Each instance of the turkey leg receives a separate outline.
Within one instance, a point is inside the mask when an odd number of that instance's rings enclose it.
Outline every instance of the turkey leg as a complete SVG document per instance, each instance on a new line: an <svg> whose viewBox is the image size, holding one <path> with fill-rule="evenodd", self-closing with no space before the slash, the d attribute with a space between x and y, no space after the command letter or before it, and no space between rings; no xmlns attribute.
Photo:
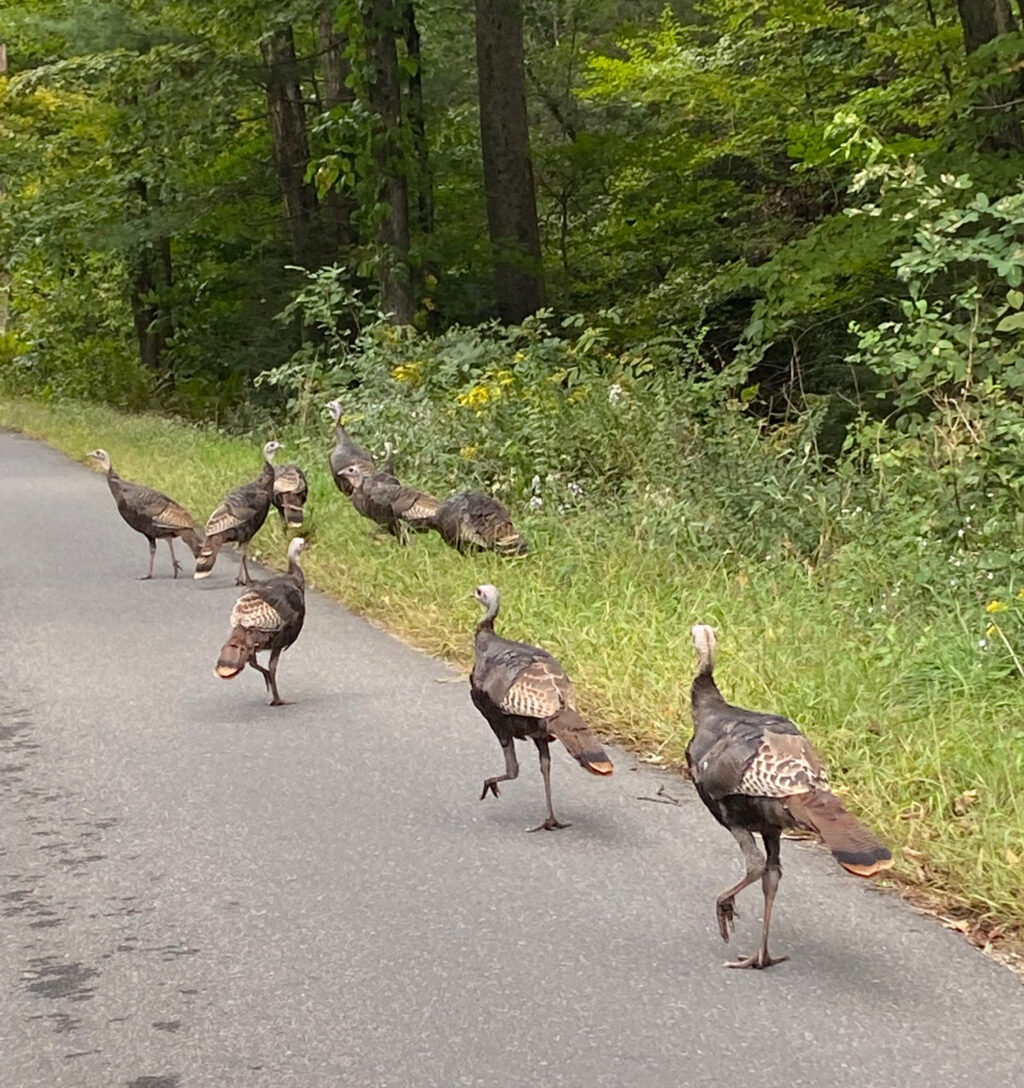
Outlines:
<svg viewBox="0 0 1024 1088"><path fill-rule="evenodd" d="M544 822L536 827L528 830L532 831L562 829L572 825L559 822L554 814L552 806L550 782L550 764L549 741L534 738L538 751L541 771L544 781L548 815Z"/></svg>

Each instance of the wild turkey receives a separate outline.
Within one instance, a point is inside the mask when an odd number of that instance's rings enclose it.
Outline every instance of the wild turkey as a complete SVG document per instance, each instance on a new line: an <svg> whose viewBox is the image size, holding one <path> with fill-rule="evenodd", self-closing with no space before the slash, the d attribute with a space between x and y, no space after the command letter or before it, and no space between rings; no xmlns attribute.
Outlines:
<svg viewBox="0 0 1024 1088"><path fill-rule="evenodd" d="M115 500L119 512L126 523L147 538L149 546L149 572L139 580L152 579L157 539L166 539L170 550L175 580L181 568L173 551L173 538L180 537L196 557L202 548L204 536L190 513L162 492L124 480L113 470L108 452L97 448L86 455L97 461L105 471L109 488Z"/></svg>
<svg viewBox="0 0 1024 1088"><path fill-rule="evenodd" d="M341 422L342 408L340 400L335 399L329 402L326 406L335 424L335 445L331 451L329 458L332 475L337 487L346 495L351 495L355 485L351 479L342 474L342 470L349 465L359 465L368 475L374 473L375 467L370 454L351 439Z"/></svg>
<svg viewBox="0 0 1024 1088"><path fill-rule="evenodd" d="M275 474L272 496L272 503L278 511L285 526L293 529L302 528L304 517L304 508L308 493L308 485L305 475L298 465L293 464L282 466L276 466L274 470Z"/></svg>
<svg viewBox="0 0 1024 1088"><path fill-rule="evenodd" d="M237 601L231 613L231 634L221 649L215 672L220 677L227 679L237 676L247 664L263 675L267 691L272 694L271 706L282 705L276 683L276 667L281 653L295 642L302 628L305 614L304 577L298 558L306 548L306 541L299 536L290 542L288 552L289 565L287 573L258 583ZM263 651L270 651L267 668L258 665L256 654Z"/></svg>
<svg viewBox="0 0 1024 1088"><path fill-rule="evenodd" d="M736 912L735 895L760 878L765 901L761 942L756 953L725 965L737 968L766 968L789 957L770 958L767 945L772 906L781 877L780 838L782 830L800 828L818 832L840 865L854 874L869 877L893 866L891 851L842 806L830 789L822 760L797 726L786 718L732 706L724 700L714 680L715 634L711 626L695 625L691 631L698 658L698 672L692 684L691 701L694 733L685 754L697 792L714 817L733 835L743 855L747 871L742 880L717 896L716 911L721 936L727 943ZM754 842L753 833L761 834L767 858L762 857Z"/></svg>
<svg viewBox="0 0 1024 1088"><path fill-rule="evenodd" d="M454 494L442 502L430 523L448 545L463 553L469 550L492 550L503 556L525 555L529 549L527 543L515 528L508 510L501 502L481 492L469 491Z"/></svg>
<svg viewBox="0 0 1024 1088"><path fill-rule="evenodd" d="M360 464L351 464L342 469L341 476L354 484L350 499L359 513L380 525L403 543L408 531L426 531L432 527L432 521L440 505L437 499L426 493L402 484L387 473L369 473Z"/></svg>
<svg viewBox="0 0 1024 1088"><path fill-rule="evenodd" d="M500 594L493 585L480 585L474 595L487 611L475 630L475 660L470 679L472 701L490 725L504 752L506 773L485 780L480 800L490 792L499 796L498 783L519 776L513 739L533 739L538 751L547 804L547 819L531 831L559 829L570 826L557 821L551 803L549 742L557 738L585 770L597 775L610 775L614 768L597 737L576 710L575 690L558 661L543 649L503 638L494 632L494 621L500 606Z"/></svg>
<svg viewBox="0 0 1024 1088"><path fill-rule="evenodd" d="M263 446L264 467L259 478L230 492L210 516L205 529L206 540L196 562L194 579L203 579L211 573L220 549L224 543L235 542L240 545L241 557L235 585L251 584L246 560L248 544L265 520L270 506L274 481L273 457L282 444L271 440Z"/></svg>

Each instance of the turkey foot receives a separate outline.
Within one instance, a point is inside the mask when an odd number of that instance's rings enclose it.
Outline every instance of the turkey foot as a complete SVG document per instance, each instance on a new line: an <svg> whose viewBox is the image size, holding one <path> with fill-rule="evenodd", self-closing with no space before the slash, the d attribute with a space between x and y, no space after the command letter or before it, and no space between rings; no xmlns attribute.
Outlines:
<svg viewBox="0 0 1024 1088"><path fill-rule="evenodd" d="M766 948L762 947L752 955L736 961L728 961L722 966L740 969L746 968L763 969L786 961L790 958L786 956L774 958L769 956Z"/></svg>
<svg viewBox="0 0 1024 1088"><path fill-rule="evenodd" d="M530 833L545 830L552 830L568 828L572 824L559 822L552 814L541 824L533 828L527 829Z"/></svg>
<svg viewBox="0 0 1024 1088"><path fill-rule="evenodd" d="M490 790L496 798L499 797L499 791L497 783L499 779L489 779L485 781L480 798L482 801L487 795Z"/></svg>

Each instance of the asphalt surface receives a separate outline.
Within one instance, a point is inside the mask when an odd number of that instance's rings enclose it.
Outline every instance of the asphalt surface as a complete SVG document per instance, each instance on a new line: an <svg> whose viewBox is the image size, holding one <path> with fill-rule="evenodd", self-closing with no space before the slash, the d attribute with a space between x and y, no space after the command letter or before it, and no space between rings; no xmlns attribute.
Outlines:
<svg viewBox="0 0 1024 1088"><path fill-rule="evenodd" d="M712 898L741 874L740 853L681 780L641 766L619 751L612 779L588 777L559 749L552 762L555 811L574 826L558 833L523 833L543 816L543 793L532 747L520 746L522 773L496 800L477 801L483 779L502 770L501 750L450 670L311 593L305 630L278 670L285 707L269 708L256 673L222 682L212 670L235 595L230 554L207 581L171 580L162 542L154 581L144 582L146 543L119 520L103 479L39 444L0 433L0 1082L7 1088L336 1088L399 1088L773 1085L808 1086L1024 1085L1024 989L1015 976L933 921L842 871L818 847L786 842L771 948L791 960L764 972L723 970L723 959L755 948L760 916L759 888L742 894L737 936L727 948L717 935ZM663 785L683 800L679 807L640 801ZM505 606L515 608L512 567Z"/></svg>

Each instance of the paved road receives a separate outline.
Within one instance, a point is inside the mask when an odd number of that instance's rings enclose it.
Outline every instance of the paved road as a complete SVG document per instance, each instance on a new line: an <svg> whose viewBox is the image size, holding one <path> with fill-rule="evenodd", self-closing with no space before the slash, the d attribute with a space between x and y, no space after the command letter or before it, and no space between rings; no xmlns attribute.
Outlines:
<svg viewBox="0 0 1024 1088"><path fill-rule="evenodd" d="M501 770L500 750L447 669L312 594L306 631L280 667L281 690L295 705L269 709L253 673L227 684L211 675L233 597L231 562L206 583L169 580L163 544L156 581L134 581L146 562L145 543L119 521L102 479L36 443L0 434L0 917L0 1079L6 1088L339 1088L519 1088L676 1088L748 1083L793 1086L1024 1085L1024 986L952 933L844 873L815 848L787 842L772 946L793 959L765 973L725 971L712 897L739 872L739 853L681 782L638 766L622 752L610 781L587 777L562 753L553 765L557 809L574 827L558 834L524 834L543 808L533 753L523 752L524 774L495 801L477 802L481 779ZM747 893L736 951L753 947L759 914L757 889ZM680 808L637 801L667 780L684 801Z"/></svg>

